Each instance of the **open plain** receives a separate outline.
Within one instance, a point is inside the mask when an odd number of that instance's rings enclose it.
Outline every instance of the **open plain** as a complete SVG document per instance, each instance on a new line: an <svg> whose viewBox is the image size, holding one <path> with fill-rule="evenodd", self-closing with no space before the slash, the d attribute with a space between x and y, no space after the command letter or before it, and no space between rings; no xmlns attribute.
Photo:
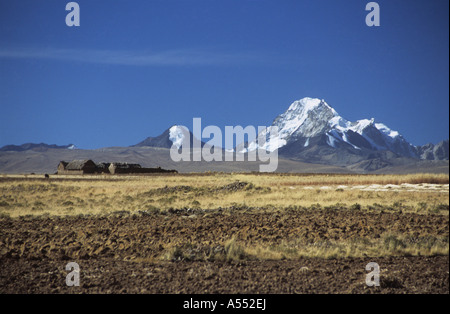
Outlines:
<svg viewBox="0 0 450 314"><path fill-rule="evenodd" d="M143 175L53 176L46 180L43 175L3 175L0 180L0 293L6 293L322 293L449 293L449 177L445 174L388 175L212 173L192 174ZM380 265L380 287L368 287L365 282L368 272L365 267L371 261ZM64 268L70 261L80 265L80 286L66 286L68 271Z"/></svg>

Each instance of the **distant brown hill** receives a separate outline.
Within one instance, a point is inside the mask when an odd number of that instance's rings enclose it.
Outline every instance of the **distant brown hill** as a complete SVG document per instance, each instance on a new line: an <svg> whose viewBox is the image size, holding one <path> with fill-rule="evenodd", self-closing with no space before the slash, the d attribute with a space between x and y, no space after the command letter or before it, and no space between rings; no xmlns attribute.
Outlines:
<svg viewBox="0 0 450 314"><path fill-rule="evenodd" d="M194 162L173 162L170 157L170 150L166 148L150 147L109 147L94 150L49 148L42 151L29 150L21 151L0 151L0 173L56 173L59 162L65 160L78 160L91 159L97 162L119 162L137 163L145 167L153 168L157 167L176 170L181 173L214 171L221 172L244 172L259 171L260 162L237 161L229 162L208 162L204 161ZM371 171L370 162L377 163L376 159L344 167L329 165L309 163L286 159L280 157L277 172L286 173L365 173L369 172L382 173L416 173L420 172L441 173L449 173L449 161L435 161L400 158L394 159L380 170L376 164Z"/></svg>

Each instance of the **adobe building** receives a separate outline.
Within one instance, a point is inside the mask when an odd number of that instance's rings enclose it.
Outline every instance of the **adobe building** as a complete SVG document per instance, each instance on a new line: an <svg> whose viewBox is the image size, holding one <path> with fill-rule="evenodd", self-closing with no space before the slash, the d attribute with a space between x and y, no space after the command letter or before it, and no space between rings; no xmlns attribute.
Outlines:
<svg viewBox="0 0 450 314"><path fill-rule="evenodd" d="M100 174L104 173L108 174L110 173L109 168L109 167L111 163L107 162L98 162L100 163L96 163L96 172Z"/></svg>
<svg viewBox="0 0 450 314"><path fill-rule="evenodd" d="M114 162L110 164L108 169L109 169L110 174L129 173L142 173L142 169L141 165L137 164L122 163Z"/></svg>
<svg viewBox="0 0 450 314"><path fill-rule="evenodd" d="M70 162L62 161L58 164L57 171L58 174L126 174L135 174L158 173L177 173L177 170L167 170L160 167L154 168L142 168L140 164L124 163L114 162L110 163L106 162L95 163L91 160L75 160Z"/></svg>
<svg viewBox="0 0 450 314"><path fill-rule="evenodd" d="M74 160L70 162L61 161L58 166L58 174L92 174L96 172L97 168L95 163L91 160Z"/></svg>

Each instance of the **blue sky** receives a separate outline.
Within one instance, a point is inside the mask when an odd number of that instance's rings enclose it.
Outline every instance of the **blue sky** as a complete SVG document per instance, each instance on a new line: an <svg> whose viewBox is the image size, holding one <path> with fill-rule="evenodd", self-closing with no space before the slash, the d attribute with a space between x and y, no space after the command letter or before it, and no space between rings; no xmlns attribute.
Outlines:
<svg viewBox="0 0 450 314"><path fill-rule="evenodd" d="M412 144L436 143L449 137L449 2L445 0L401 0L377 1L381 11L381 27L368 27L365 23L367 1L363 0L159 0L126 1L80 0L80 27L69 27L65 24L67 0L0 0L0 145L44 142L59 145L73 143L82 148L134 145L149 136L157 136L173 124L182 124L192 129L192 117L201 117L203 126L270 125L275 117L285 111L293 101L306 97L323 98L342 116L351 121L372 117L398 131Z"/></svg>

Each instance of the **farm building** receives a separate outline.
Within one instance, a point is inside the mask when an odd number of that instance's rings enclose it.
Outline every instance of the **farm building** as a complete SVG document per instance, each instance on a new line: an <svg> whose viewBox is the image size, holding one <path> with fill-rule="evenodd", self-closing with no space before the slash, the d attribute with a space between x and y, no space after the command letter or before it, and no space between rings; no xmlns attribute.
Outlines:
<svg viewBox="0 0 450 314"><path fill-rule="evenodd" d="M64 161L60 161L60 163L58 165L57 169L57 173L60 174L65 171L65 167L67 166L68 162Z"/></svg>
<svg viewBox="0 0 450 314"><path fill-rule="evenodd" d="M118 163L114 162L116 163L111 163L109 167L109 172L112 174L136 174L157 173L177 173L177 171L175 170L170 170L162 169L161 167L153 168L145 168L138 164L120 163Z"/></svg>
<svg viewBox="0 0 450 314"><path fill-rule="evenodd" d="M96 164L91 160L74 160L70 162L61 161L58 166L58 174L91 174L96 172L97 170Z"/></svg>
<svg viewBox="0 0 450 314"><path fill-rule="evenodd" d="M167 170L160 167L154 168L144 168L138 164L126 163L112 162L114 163L104 162L95 163L91 160L75 160L70 162L62 161L59 164L57 168L58 169L57 173L60 174L128 174L134 174L157 173L177 173L177 170Z"/></svg>
<svg viewBox="0 0 450 314"><path fill-rule="evenodd" d="M97 168L96 172L99 173L110 173L109 168L109 167L111 163L105 162L98 162L100 163L96 163L96 168Z"/></svg>
<svg viewBox="0 0 450 314"><path fill-rule="evenodd" d="M139 173L142 168L141 165L137 164L122 163L114 162L109 165L109 171L111 174L126 173Z"/></svg>

